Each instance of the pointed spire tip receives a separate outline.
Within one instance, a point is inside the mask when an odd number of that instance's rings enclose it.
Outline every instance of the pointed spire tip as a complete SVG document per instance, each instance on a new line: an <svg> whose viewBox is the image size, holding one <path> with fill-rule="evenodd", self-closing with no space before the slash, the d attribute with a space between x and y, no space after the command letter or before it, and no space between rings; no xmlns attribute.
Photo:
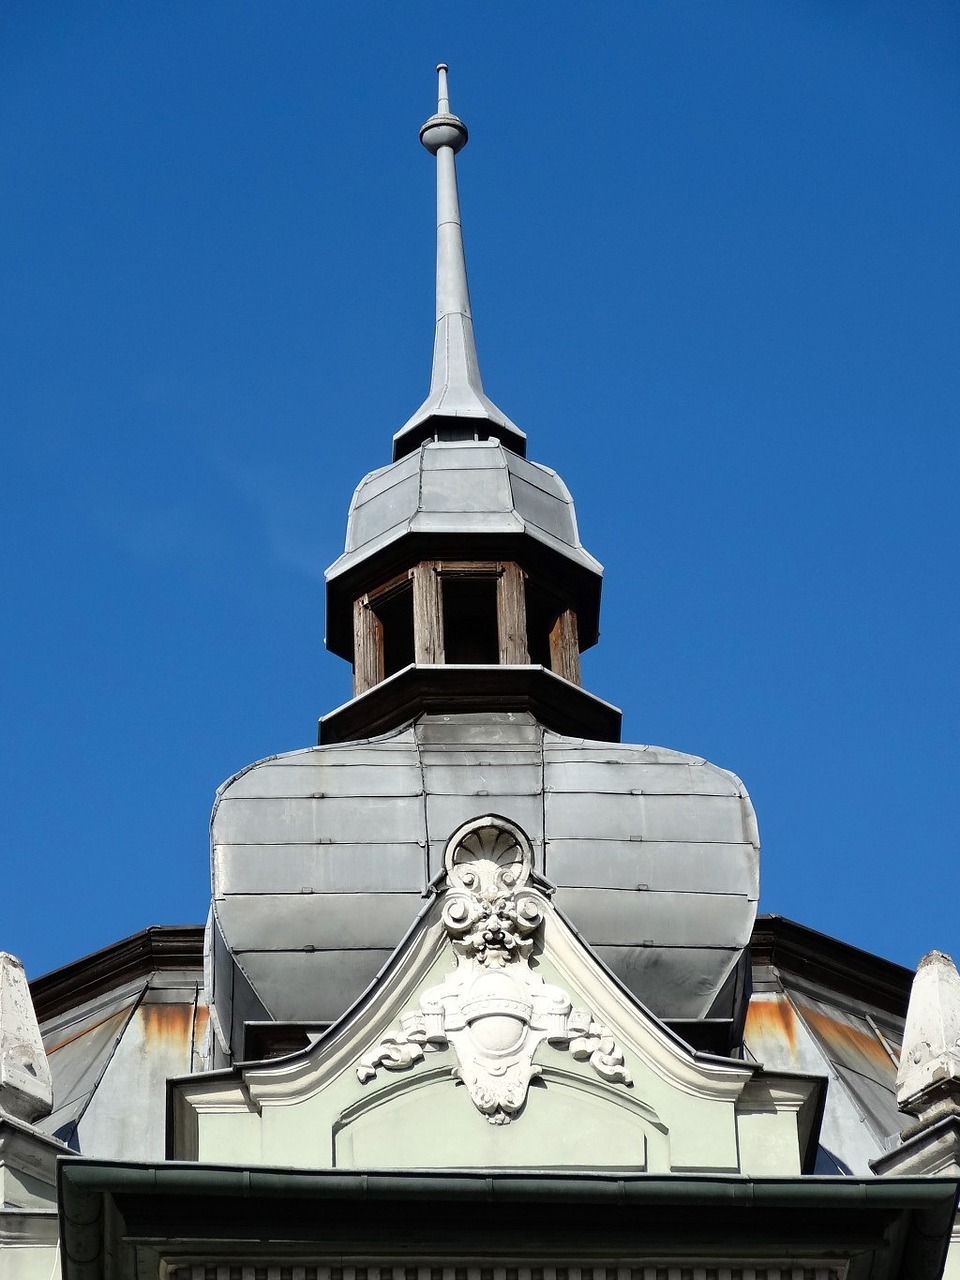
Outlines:
<svg viewBox="0 0 960 1280"><path fill-rule="evenodd" d="M484 395L476 351L464 255L455 156L467 142L467 126L449 110L446 63L438 63L438 109L420 129L420 141L437 159L437 262L436 285L437 317L430 391L420 408L394 437L394 459L404 456L436 433L441 419L447 432L457 431L457 438L478 438L479 431L499 439L522 457L525 452L525 435Z"/></svg>
<svg viewBox="0 0 960 1280"><path fill-rule="evenodd" d="M420 130L420 141L435 157L443 146L450 146L455 154L461 150L468 140L468 131L463 121L450 112L447 79L448 65L442 62L437 64L438 82L438 99L437 112L426 121Z"/></svg>

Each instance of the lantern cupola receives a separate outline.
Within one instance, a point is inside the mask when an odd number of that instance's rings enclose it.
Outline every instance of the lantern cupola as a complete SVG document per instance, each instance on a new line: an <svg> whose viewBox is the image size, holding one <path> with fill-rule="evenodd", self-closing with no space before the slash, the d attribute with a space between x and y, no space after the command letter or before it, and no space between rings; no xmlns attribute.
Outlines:
<svg viewBox="0 0 960 1280"><path fill-rule="evenodd" d="M437 160L436 327L430 389L425 401L394 438L394 461L362 479L351 501L344 552L327 572L327 647L354 665L354 699L320 721L320 742L348 740L387 731L425 711L526 710L557 731L610 740L619 739L620 712L581 689L579 654L597 641L602 567L581 545L571 493L554 470L526 459L525 434L485 395L479 369L464 253L455 157L467 142L467 127L449 108L446 64L439 64L438 110L420 128L421 143Z"/></svg>

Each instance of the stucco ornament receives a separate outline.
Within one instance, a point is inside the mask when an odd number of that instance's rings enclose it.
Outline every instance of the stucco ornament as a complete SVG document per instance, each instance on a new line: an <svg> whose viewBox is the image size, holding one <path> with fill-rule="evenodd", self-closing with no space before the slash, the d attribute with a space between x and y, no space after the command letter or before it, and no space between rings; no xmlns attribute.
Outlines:
<svg viewBox="0 0 960 1280"><path fill-rule="evenodd" d="M449 839L445 853L446 882L441 919L457 963L443 983L422 993L418 1009L401 1016L399 1030L383 1039L361 1059L356 1072L362 1084L376 1077L378 1069L403 1072L431 1053L453 1046L459 1065L452 1072L464 1082L476 1107L491 1124L508 1124L524 1106L531 1080L542 1073L533 1058L544 1041L569 1050L575 1059L588 1062L608 1082L633 1083L612 1033L586 1010L575 1008L564 989L547 983L528 964L547 903L541 893L528 883L532 868L532 849L526 834L508 819L488 814L461 826Z"/></svg>

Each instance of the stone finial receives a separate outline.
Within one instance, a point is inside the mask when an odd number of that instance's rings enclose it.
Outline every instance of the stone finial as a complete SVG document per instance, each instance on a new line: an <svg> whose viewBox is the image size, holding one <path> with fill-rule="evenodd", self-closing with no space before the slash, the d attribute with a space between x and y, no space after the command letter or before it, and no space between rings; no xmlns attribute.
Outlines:
<svg viewBox="0 0 960 1280"><path fill-rule="evenodd" d="M0 1115L14 1118L30 1124L50 1113L52 1106L52 1079L24 969L18 958L0 951Z"/></svg>
<svg viewBox="0 0 960 1280"><path fill-rule="evenodd" d="M900 1110L918 1118L922 1125L946 1114L960 1114L960 976L951 958L942 952L931 951L920 962L912 984L897 1083L897 1102Z"/></svg>

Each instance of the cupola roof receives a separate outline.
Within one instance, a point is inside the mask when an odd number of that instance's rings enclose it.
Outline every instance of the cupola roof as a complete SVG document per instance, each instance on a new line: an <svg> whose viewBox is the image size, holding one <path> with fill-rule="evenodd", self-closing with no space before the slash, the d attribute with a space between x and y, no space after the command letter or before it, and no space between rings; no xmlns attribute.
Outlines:
<svg viewBox="0 0 960 1280"><path fill-rule="evenodd" d="M437 160L437 317L430 394L394 440L393 462L368 474L353 493L344 552L327 571L327 648L353 663L353 700L322 719L321 742L340 741L386 731L424 712L472 709L532 710L555 731L606 739L619 738L620 711L582 690L580 653L598 641L602 567L581 545L572 497L556 471L525 458L526 437L484 393L478 365L464 256L455 157L468 140L466 126L449 108L446 64L439 64L438 108L420 129L420 140Z"/></svg>

